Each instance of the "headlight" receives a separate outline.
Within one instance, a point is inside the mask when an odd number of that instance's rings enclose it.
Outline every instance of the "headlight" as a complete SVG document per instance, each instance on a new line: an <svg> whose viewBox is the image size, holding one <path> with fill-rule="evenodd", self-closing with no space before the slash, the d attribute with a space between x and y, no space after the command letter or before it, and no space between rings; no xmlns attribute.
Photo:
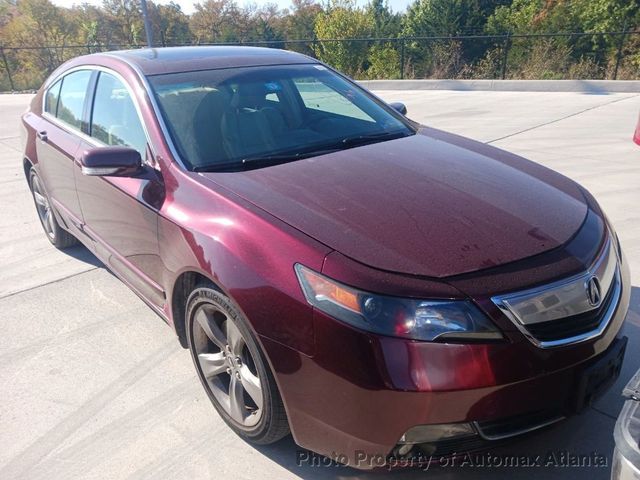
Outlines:
<svg viewBox="0 0 640 480"><path fill-rule="evenodd" d="M503 339L502 335L491 322L473 303L466 301L405 299L368 293L346 286L301 265L296 263L295 271L307 301L316 308L337 319L361 329L383 335L429 341L437 340L479 341Z"/></svg>

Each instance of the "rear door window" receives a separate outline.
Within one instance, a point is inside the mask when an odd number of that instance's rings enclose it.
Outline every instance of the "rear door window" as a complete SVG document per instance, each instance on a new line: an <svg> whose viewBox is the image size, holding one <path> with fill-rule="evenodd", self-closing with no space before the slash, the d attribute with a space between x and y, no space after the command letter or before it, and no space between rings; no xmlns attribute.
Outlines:
<svg viewBox="0 0 640 480"><path fill-rule="evenodd" d="M91 70L81 70L66 75L62 80L62 85L60 91L56 114L57 118L67 124L79 130L81 129L84 104L88 85L91 75Z"/></svg>

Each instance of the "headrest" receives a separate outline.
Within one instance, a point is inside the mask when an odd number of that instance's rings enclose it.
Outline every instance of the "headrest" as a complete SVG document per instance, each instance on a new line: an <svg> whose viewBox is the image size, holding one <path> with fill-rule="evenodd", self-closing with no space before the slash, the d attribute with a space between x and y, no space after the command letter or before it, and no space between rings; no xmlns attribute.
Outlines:
<svg viewBox="0 0 640 480"><path fill-rule="evenodd" d="M236 108L260 108L264 105L266 96L269 91L264 82L249 82L247 83L242 83L238 85L238 90L236 91L232 100L232 106Z"/></svg>

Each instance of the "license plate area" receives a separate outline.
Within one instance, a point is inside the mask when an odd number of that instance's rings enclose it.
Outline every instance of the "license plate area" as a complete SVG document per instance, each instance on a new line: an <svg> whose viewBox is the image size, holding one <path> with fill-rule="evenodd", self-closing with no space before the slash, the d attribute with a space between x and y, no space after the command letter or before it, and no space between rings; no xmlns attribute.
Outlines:
<svg viewBox="0 0 640 480"><path fill-rule="evenodd" d="M622 366L628 338L626 336L616 340L609 350L592 364L583 370L577 382L575 394L575 410L579 412L592 405L594 401L602 395L616 380L619 376Z"/></svg>

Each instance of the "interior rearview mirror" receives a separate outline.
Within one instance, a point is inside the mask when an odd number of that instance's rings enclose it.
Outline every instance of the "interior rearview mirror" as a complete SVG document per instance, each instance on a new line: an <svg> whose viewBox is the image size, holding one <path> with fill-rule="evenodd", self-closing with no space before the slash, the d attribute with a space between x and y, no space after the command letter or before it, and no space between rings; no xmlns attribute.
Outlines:
<svg viewBox="0 0 640 480"><path fill-rule="evenodd" d="M393 109L397 111L403 115L407 115L407 109L404 103L398 102L393 102L389 104Z"/></svg>
<svg viewBox="0 0 640 480"><path fill-rule="evenodd" d="M142 166L141 156L137 150L128 147L112 146L88 149L81 155L81 161L82 173L89 176L132 176L138 173Z"/></svg>

